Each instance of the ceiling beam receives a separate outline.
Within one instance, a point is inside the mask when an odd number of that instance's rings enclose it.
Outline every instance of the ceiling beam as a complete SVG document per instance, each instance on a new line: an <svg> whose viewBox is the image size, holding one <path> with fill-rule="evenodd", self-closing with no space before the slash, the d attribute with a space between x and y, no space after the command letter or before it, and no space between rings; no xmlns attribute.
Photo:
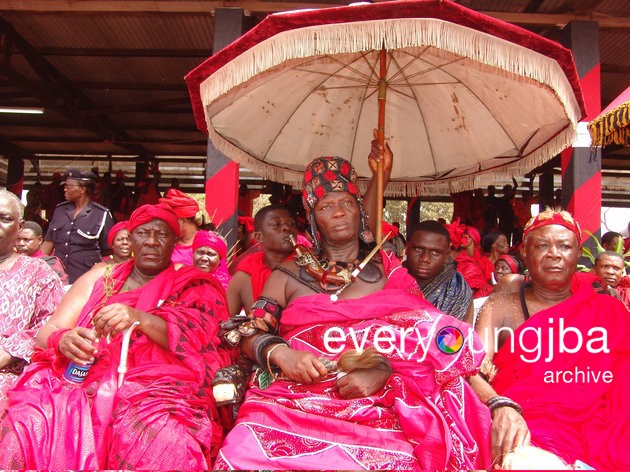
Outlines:
<svg viewBox="0 0 630 472"><path fill-rule="evenodd" d="M31 92L32 96L42 101L45 107L52 108L66 116L80 127L86 128L105 139L110 135L126 136L124 130L118 128L103 117L91 120L87 117L79 117L78 114L94 108L92 102L84 95L82 91L73 86L67 78L60 73L29 43L17 33L11 24L0 17L0 33L4 34L10 41L13 47L17 48L41 81L35 88L27 88L27 83L22 76L11 69L6 63L0 64L1 73L16 86ZM147 159L153 158L144 147L129 144L126 149Z"/></svg>
<svg viewBox="0 0 630 472"><path fill-rule="evenodd" d="M3 0L2 10L12 12L37 12L48 13L52 12L79 13L162 13L202 14L214 12L218 8L231 7L262 14L306 8L327 8L346 5L346 1L340 0L335 3L281 2L269 2L261 0L241 1L193 1L159 0L148 1L144 0L119 0L115 1L99 0ZM630 28L630 17L614 17L595 13L589 14L560 14L522 13L483 11L482 13L514 24L534 26L549 26L562 27L572 21L595 21L599 23L600 28Z"/></svg>
<svg viewBox="0 0 630 472"><path fill-rule="evenodd" d="M208 58L212 53L211 49L133 49L111 48L57 48L45 47L38 49L41 54L45 56L66 56L70 57L79 56L102 57L147 57L170 58Z"/></svg>

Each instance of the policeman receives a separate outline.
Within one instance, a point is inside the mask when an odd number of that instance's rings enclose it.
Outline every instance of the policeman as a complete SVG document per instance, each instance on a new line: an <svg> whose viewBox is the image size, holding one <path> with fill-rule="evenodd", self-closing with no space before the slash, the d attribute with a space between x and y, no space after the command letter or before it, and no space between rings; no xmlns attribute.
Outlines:
<svg viewBox="0 0 630 472"><path fill-rule="evenodd" d="M95 264L101 261L103 257L112 254L107 238L110 228L114 225L113 219L108 209L92 201L90 197L94 189L96 177L92 172L75 169L71 169L65 173L64 195L67 201L57 205L41 248L44 253L50 255L54 251L64 264L71 284Z"/></svg>

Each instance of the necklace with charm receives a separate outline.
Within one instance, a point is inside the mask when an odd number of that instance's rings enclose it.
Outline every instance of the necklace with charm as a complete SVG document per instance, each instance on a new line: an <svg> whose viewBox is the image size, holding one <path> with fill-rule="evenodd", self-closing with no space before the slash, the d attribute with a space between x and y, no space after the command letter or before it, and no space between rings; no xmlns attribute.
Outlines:
<svg viewBox="0 0 630 472"><path fill-rule="evenodd" d="M339 299L339 295L358 278L369 283L374 283L379 281L382 275L380 269L370 261L383 245L388 238L383 238L381 242L374 247L361 262L357 260L350 262L331 261L326 259L320 260L315 259L311 254L303 251L301 247L296 246L296 263L300 266L299 277L316 292L334 292L330 294L330 301L335 302ZM309 281L318 282L320 287L313 285Z"/></svg>

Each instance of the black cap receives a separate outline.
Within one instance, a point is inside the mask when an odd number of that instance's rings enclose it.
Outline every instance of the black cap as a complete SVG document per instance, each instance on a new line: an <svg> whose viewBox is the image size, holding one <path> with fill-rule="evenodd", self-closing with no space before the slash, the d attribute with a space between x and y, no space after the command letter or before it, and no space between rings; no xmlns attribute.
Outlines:
<svg viewBox="0 0 630 472"><path fill-rule="evenodd" d="M76 180L80 182L87 183L95 183L96 179L95 174L89 171L83 171L79 169L70 169L64 173L64 180L71 179Z"/></svg>

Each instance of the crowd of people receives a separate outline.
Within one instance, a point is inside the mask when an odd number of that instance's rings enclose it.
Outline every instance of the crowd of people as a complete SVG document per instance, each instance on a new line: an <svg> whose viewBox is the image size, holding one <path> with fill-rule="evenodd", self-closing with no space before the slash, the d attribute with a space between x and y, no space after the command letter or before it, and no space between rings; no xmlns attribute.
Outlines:
<svg viewBox="0 0 630 472"><path fill-rule="evenodd" d="M394 155L375 139L368 159L374 176L364 196L359 193L356 172L348 161L334 156L317 157L306 169L302 191L303 210L296 214L291 205L274 203L240 219L240 253L231 258L225 238L200 224L198 202L174 186L163 195L147 180L138 206L130 213L111 211L103 202L117 199L110 187L97 189L93 172L73 169L58 180L66 200L57 204L48 221L37 221L13 193L0 191L0 364L0 469L338 469L451 470L542 467L592 467L602 470L629 470L630 464L623 446L630 443L628 347L623 338L630 330L630 279L625 272L624 240L619 233L605 233L592 267L577 270L584 234L568 212L550 208L533 217L514 203L516 184L503 189L503 198L518 217L513 219L491 189L454 197L456 212L451 223L430 220L411 222L404 238L393 225L384 224L390 240L375 242L376 163L383 163L383 187L387 185ZM482 198L486 205L481 213L464 205Z"/></svg>

